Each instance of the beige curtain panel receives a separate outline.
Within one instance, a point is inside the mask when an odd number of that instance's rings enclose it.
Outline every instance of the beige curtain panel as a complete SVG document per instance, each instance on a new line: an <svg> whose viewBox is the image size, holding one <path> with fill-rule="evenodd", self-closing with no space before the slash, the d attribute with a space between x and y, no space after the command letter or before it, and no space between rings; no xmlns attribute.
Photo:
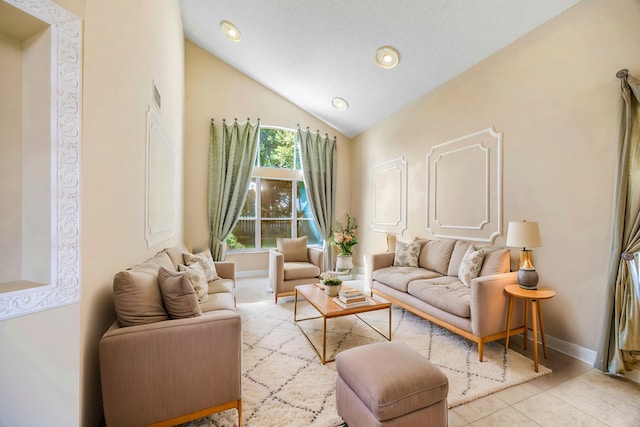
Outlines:
<svg viewBox="0 0 640 427"><path fill-rule="evenodd" d="M617 375L624 375L625 371L639 368L640 344L640 287L638 271L640 244L640 81L629 74L627 70L622 70L616 75L621 79L622 113L619 140L619 158L615 199L612 243L603 332L595 367L602 371Z"/></svg>

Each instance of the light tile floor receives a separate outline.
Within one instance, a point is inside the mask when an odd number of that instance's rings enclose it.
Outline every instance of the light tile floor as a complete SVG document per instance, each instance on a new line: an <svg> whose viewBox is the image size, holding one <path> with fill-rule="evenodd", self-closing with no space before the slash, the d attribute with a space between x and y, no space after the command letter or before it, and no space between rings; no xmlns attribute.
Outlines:
<svg viewBox="0 0 640 427"><path fill-rule="evenodd" d="M589 426L640 427L640 384L621 378L604 375L590 365L549 348L547 359L543 359L541 347L539 350L540 363L552 369L553 373L454 408L449 411L449 427L459 427L544 426L552 427L563 426ZM237 279L237 303L254 302L267 299L273 301L273 294L269 292L266 277L245 277ZM528 345L527 351L523 350L521 337L513 337L509 344L511 348L533 358L532 346ZM351 286L359 286L355 281Z"/></svg>

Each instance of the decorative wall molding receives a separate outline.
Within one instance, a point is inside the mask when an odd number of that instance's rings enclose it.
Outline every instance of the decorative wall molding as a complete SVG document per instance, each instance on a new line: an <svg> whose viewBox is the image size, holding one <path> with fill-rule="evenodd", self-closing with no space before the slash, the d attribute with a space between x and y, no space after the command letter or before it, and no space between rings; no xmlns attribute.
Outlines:
<svg viewBox="0 0 640 427"><path fill-rule="evenodd" d="M406 162L403 157L388 161L373 167L371 178L371 227L375 231L397 234L401 234L407 228L407 162Z"/></svg>
<svg viewBox="0 0 640 427"><path fill-rule="evenodd" d="M145 236L148 248L168 239L175 235L176 227L176 198L175 165L175 155L173 146L167 137L161 122L161 117L154 103L149 106L147 114L146 145L146 197Z"/></svg>
<svg viewBox="0 0 640 427"><path fill-rule="evenodd" d="M52 117L56 119L51 128L52 166L52 232L51 283L33 288L3 293L0 288L0 320L45 310L80 301L80 170L82 59L82 20L50 0L1 0L49 24L51 33L52 77L51 93Z"/></svg>
<svg viewBox="0 0 640 427"><path fill-rule="evenodd" d="M484 130L434 146L427 155L427 228L434 236L486 242L491 242L502 233L502 133L497 133L492 127Z"/></svg>

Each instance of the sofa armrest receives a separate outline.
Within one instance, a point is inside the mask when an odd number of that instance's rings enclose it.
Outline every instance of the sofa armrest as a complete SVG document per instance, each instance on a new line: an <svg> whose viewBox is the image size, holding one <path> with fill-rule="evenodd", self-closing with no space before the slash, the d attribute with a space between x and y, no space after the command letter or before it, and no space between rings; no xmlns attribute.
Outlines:
<svg viewBox="0 0 640 427"><path fill-rule="evenodd" d="M307 251L309 262L319 267L321 274L324 268L323 264L324 258L324 250L320 248L316 248L308 247Z"/></svg>
<svg viewBox="0 0 640 427"><path fill-rule="evenodd" d="M284 255L277 251L273 249L269 251L269 284L273 292L278 292L278 285L283 283L284 277Z"/></svg>
<svg viewBox="0 0 640 427"><path fill-rule="evenodd" d="M372 254L372 271L374 271L383 268L390 267L393 265L395 254L395 252L385 252L387 253Z"/></svg>
<svg viewBox="0 0 640 427"><path fill-rule="evenodd" d="M505 286L510 284L517 283L517 272L506 273L479 277L472 280L470 284L471 292L470 306L471 312L471 330L473 334L480 337L484 337L505 331L508 307L508 296L504 290ZM512 316L512 328L517 328L524 324L522 310L514 305Z"/></svg>
<svg viewBox="0 0 640 427"><path fill-rule="evenodd" d="M217 261L214 262L218 276L224 279L232 279L235 283L235 263L228 261Z"/></svg>
<svg viewBox="0 0 640 427"><path fill-rule="evenodd" d="M141 426L177 417L241 398L241 314L225 311L208 313L199 317L170 320L149 324L122 328L116 323L104 334L99 343L100 369L106 424L110 426Z"/></svg>

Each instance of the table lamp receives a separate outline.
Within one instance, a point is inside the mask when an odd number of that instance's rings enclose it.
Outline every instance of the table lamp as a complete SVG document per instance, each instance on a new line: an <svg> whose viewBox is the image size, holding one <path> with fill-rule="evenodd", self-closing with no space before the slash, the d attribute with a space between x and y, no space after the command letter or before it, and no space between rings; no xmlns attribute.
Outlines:
<svg viewBox="0 0 640 427"><path fill-rule="evenodd" d="M533 290L537 289L538 275L533 265L531 250L526 248L537 247L541 247L541 242L538 224L537 222L530 222L525 220L523 221L510 221L508 227L506 246L522 248L520 252L519 259L518 282L521 288Z"/></svg>

